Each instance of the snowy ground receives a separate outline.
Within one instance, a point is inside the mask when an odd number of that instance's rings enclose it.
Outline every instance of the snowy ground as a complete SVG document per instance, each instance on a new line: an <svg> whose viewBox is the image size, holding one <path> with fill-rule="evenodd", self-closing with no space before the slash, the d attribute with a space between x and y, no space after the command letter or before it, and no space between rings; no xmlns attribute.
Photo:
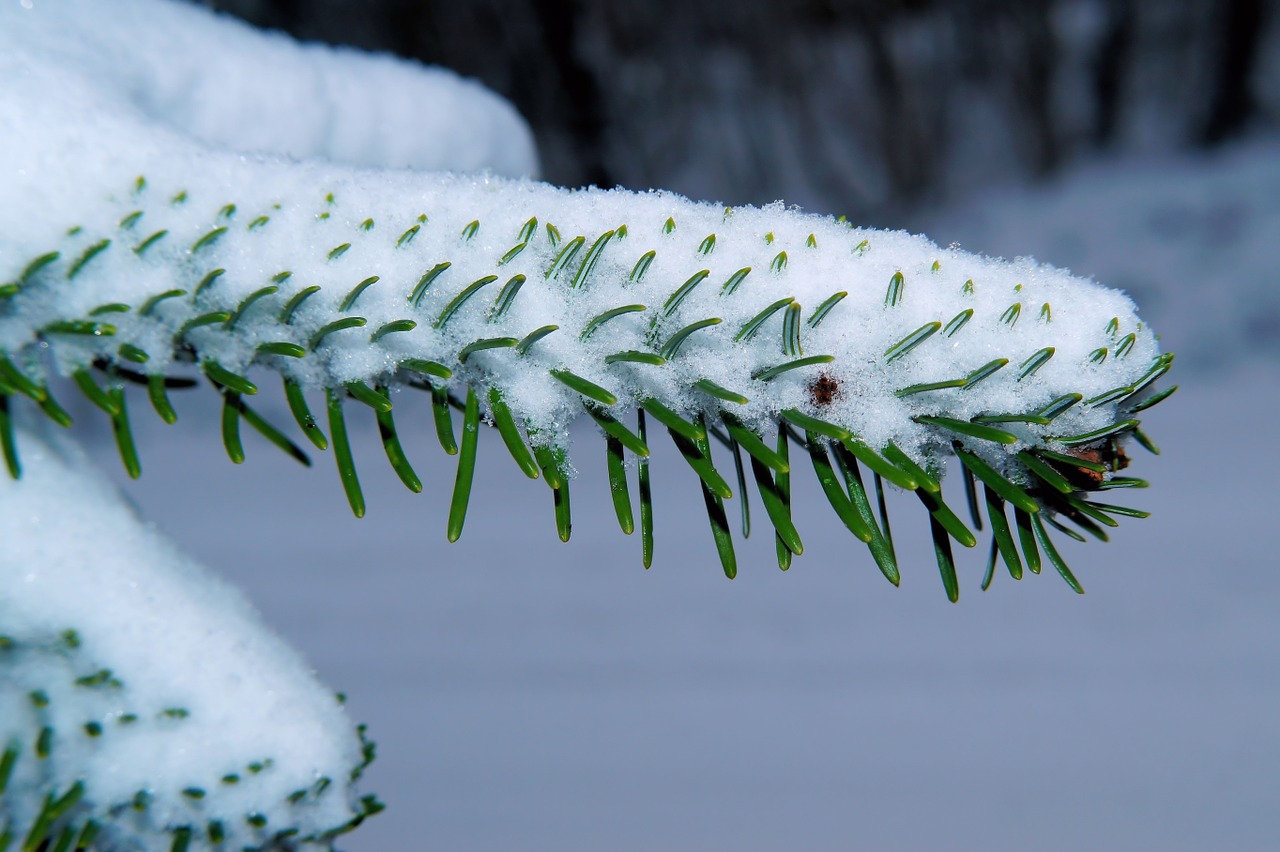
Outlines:
<svg viewBox="0 0 1280 852"><path fill-rule="evenodd" d="M386 467L370 422L356 440L370 511L364 521L351 518L327 456L309 473L250 435L248 463L235 468L223 456L212 416L197 428L193 397L178 428L138 420L145 475L126 490L183 547L242 586L281 632L304 651L381 743L369 781L391 807L350 839L350 850L419 849L1272 849L1280 832L1276 793L1280 786L1280 575L1270 535L1279 465L1272 449L1280 372L1275 321L1280 295L1273 247L1280 214L1280 144L1250 145L1209 162L1125 163L1090 168L1047 188L978 201L930 218L932 237L995 253L1027 252L1135 291L1146 316L1180 355L1174 376L1183 389L1145 420L1165 456L1138 455L1135 471L1154 485L1119 500L1154 511L1152 519L1125 523L1110 543L1062 547L1089 594L1078 598L1052 573L978 591L984 553L966 553L960 605L947 604L929 549L923 513L903 499L892 512L904 569L902 590L884 583L864 547L839 529L807 472L797 477L797 505L808 552L782 575L764 534L740 549L740 578L721 577L693 476L668 446L656 447L657 562L647 574L639 565L639 543L618 533L606 495L602 444L584 427L577 436L573 541L558 543L546 486L521 477L492 434L483 434L472 512L462 541L450 547L443 536L453 466L436 447L425 402L399 422L423 424L408 448L429 489L409 495ZM117 467L104 423L85 433L103 463Z"/></svg>

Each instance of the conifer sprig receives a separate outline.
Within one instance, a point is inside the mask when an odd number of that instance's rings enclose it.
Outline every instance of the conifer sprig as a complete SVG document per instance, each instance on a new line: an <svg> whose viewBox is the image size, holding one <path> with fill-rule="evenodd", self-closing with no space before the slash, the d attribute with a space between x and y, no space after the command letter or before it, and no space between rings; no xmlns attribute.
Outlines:
<svg viewBox="0 0 1280 852"><path fill-rule="evenodd" d="M201 202L184 190L166 198L140 178L113 233L70 229L64 243L35 254L0 291L0 318L33 317L29 337L0 351L0 447L12 477L22 470L10 414L22 396L60 426L71 421L49 386L53 366L108 419L128 475L140 475L146 451L134 445L130 403L145 400L167 424L177 419L169 391L204 384L222 397L222 439L231 461L244 462L244 425L304 465L312 452L332 452L353 514L363 515L364 501L350 443L348 417L373 415L390 465L411 491L423 488L402 447L407 437L394 418L394 390L406 387L429 394L441 448L459 459L446 535L461 536L469 507L480 422L496 426L520 471L551 486L557 532L568 541L572 522L563 432L547 427L575 410L592 418L606 437L610 491L622 531L634 530L627 457L639 460L642 560L651 564L655 535L649 490L647 414L663 426L700 483L722 569L733 577L737 566L724 500L740 501L745 535L750 529L746 490L754 486L777 537L780 568L804 551L790 492L792 458L809 457L831 507L892 583L900 577L884 497L885 484L917 493L928 517L946 593L959 597L951 543L974 548L978 538L944 500L939 481L949 455L959 459L973 530L983 530L978 482L992 529L991 548L1015 578L1039 561L1037 546L1074 589L1081 590L1049 539L1046 524L1103 538L1116 518L1146 513L1093 500L1094 492L1141 483L1118 475L1128 462L1121 445L1129 437L1154 450L1135 416L1173 393L1154 387L1172 365L1172 355L1133 356L1150 332L1118 316L1088 334L1102 341L1075 369L1110 370L1120 383L1096 393L1096 376L1076 387L1047 386L1038 378L1064 347L1051 344L1058 330L1079 337L1066 309L1022 307L1033 295L1018 283L1013 304L979 300L972 276L940 299L941 262L933 260L926 283L894 270L880 296L859 282L816 301L806 321L802 298L776 295L791 267L820 251L846 251L851 265L876 249L875 240L826 219L796 247L768 231L751 252L730 225L680 246L678 216L654 217L638 203L637 219L566 239L543 211L517 211L518 230L476 249L494 226L477 217L458 228L419 214L403 229L378 227L384 216L370 216L306 266L306 280L286 269L251 283L234 252L269 235L282 212L238 222L238 204L221 204L203 227L171 213ZM930 312L933 297L941 315L884 340L870 365L900 421L874 439L858 431L848 386L867 382L847 328L872 320L890 329ZM266 371L279 374L296 427L268 422L254 401ZM360 258L413 253L423 272L410 282L360 269ZM50 307L50 293L93 285L112 297L74 316ZM131 268L148 281L168 269L164 287L110 286ZM714 435L729 451L736 476L726 476L708 441ZM1023 554L1017 552L1005 505L1012 504ZM734 253L719 284L710 262ZM312 412L309 389L323 392L323 416ZM327 224L336 199L329 194L315 227ZM940 378L919 364L954 360ZM706 222L706 208L690 205L694 222ZM740 262L768 259L763 274ZM654 259L689 256L656 269ZM457 438L454 409L462 411L462 436Z"/></svg>

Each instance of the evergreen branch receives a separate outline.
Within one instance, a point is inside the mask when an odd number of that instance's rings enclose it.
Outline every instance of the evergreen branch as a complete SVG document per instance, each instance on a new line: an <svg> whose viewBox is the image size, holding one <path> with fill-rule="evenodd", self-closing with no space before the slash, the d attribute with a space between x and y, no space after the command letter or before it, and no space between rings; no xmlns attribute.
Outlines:
<svg viewBox="0 0 1280 852"><path fill-rule="evenodd" d="M774 299L777 285L742 286L752 266L768 267L779 277L825 253L870 256L876 241L832 220L811 219L806 247L790 265L768 261L786 244L773 233L753 246L744 210L699 242L677 229L675 215L650 217L638 197L631 227L591 228L570 205L555 216L599 237L559 241L550 225L541 238L535 224L548 216L514 208L496 220L417 217L390 245L410 265L423 257L425 270L397 304L384 271L361 264L383 238L367 222L394 217L393 210L362 218L338 245L309 260L283 245L274 250L293 270L310 268L305 287L288 271L257 282L232 255L255 230L216 225L188 236L176 221L125 253L114 250L114 236L74 233L23 262L0 314L19 321L50 287L98 287L110 324L80 316L43 316L24 343L0 347L0 435L11 476L22 470L10 413L24 396L58 424L70 422L47 391L51 370L41 350L109 417L130 476L142 468L126 415L129 381L142 382L161 417L176 420L166 390L184 384L174 367L193 360L224 397L223 438L233 462L244 460L238 426L243 420L300 462L308 459L294 441L244 403L259 388L250 374L277 371L301 433L321 453L330 448L302 393L319 375L340 479L357 517L365 510L342 405L350 397L374 408L388 459L411 491L422 487L405 458L391 413L396 386L429 389L442 448L457 453L449 405L467 399L463 447L448 528L450 541L462 534L474 462L473 423L495 423L525 475L551 472L559 535L568 538L569 504L561 433L515 404L532 382L559 401L557 412L586 411L606 432L611 492L623 530L631 529L622 452L647 456L645 441L622 422L640 406L665 425L702 484L725 573L736 571L721 502L735 496L711 457L701 421L723 423L734 451L745 449L788 564L802 550L788 497L790 469L768 444L793 426L808 433L807 445L829 503L892 581L899 571L889 535L882 480L917 493L929 516L947 594L958 595L947 538L972 547L974 536L949 508L935 479L951 453L959 457L975 526L981 527L973 476L984 482L998 555L1015 571L1021 566L996 501L1012 501L1020 514L1064 517L1078 525L1115 522L1086 498L1108 487L1127 462L1121 443L1139 432L1136 414L1169 396L1153 386L1170 368L1173 356L1154 353L1149 334L1132 316L1088 328L1068 328L1069 312L1060 308L1052 323L1020 323L1021 304L979 299L979 265L996 290L1009 269L958 254L950 260L963 284L939 293L912 286L911 254L894 265L882 301L870 289L853 287L823 298L807 324L800 323L801 304L813 290L788 277L794 295ZM124 283L128 268L160 264L196 286L141 293ZM977 326L1010 338L1003 358L935 345L937 340L977 340ZM685 271L664 257L670 240L682 240L688 265L721 259L730 271L722 287L702 292L715 266ZM842 318L878 313L877 332L853 345L826 316L839 304ZM130 194L127 219L166 223L167 193ZM520 248L485 257L459 247L507 227ZM947 321L904 326L903 306L922 297ZM1019 394L1024 414L983 408L980 393ZM1042 521L1021 536L1028 565L1038 561L1026 548L1034 541L1059 564ZM358 376L336 374L333 364L374 351L384 353ZM895 417L873 423L859 412L877 399L896 400ZM881 510L875 520L859 467L871 469ZM654 530L647 498L641 498L646 565ZM159 244L171 236L192 246L186 254L162 257ZM620 250L636 241L661 240L633 263ZM576 331L548 349L533 344L565 324ZM496 295L485 295L499 267L518 269ZM881 365L877 381L857 376L857 363L869 357ZM823 445L832 440L847 488L841 490ZM176 328L169 351L156 351L157 328ZM617 304L623 292L635 302L584 314L572 305ZM706 219L707 209L689 204L680 218ZM827 354L802 356L801 327L812 347ZM766 330L781 312L780 341ZM933 263L928 286L946 279ZM527 423L531 456L516 424ZM184 206L201 203L188 191Z"/></svg>

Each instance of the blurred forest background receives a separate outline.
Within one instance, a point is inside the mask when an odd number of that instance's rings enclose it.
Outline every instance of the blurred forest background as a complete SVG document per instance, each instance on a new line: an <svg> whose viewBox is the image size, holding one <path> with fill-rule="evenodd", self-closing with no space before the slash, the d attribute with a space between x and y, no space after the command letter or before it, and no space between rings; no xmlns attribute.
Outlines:
<svg viewBox="0 0 1280 852"><path fill-rule="evenodd" d="M438 64L477 78L512 101L533 127L541 152L544 178L556 184L663 188L727 204L764 203L781 198L817 212L845 213L856 221L892 226L901 213L980 187L1047 176L1095 152L1153 152L1217 146L1245 132L1280 125L1280 1L1258 0L840 0L609 3L500 0L436 3L419 0L209 0L209 5L304 39L355 45Z"/></svg>

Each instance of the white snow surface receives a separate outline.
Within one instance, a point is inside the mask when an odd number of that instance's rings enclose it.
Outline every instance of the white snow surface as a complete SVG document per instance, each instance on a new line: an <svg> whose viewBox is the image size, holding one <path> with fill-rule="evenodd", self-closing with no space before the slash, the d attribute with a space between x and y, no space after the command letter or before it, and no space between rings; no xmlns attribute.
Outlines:
<svg viewBox="0 0 1280 852"><path fill-rule="evenodd" d="M0 740L22 744L21 757L2 803L14 826L28 825L48 789L63 791L79 780L85 787L84 800L104 827L107 848L169 850L173 838L163 830L221 820L230 844L258 843L274 832L294 826L303 837L341 826L357 814L349 776L361 762L361 744L336 696L318 681L301 657L266 627L242 593L199 566L138 515L68 438L21 429L24 467L22 479L0 478L0 633L13 643L0 666ZM118 821L105 818L111 808L128 805L140 791L150 798L146 813ZM36 733L46 725L55 731L48 759L33 758ZM323 777L331 780L327 790L291 805L286 799L297 790L310 791ZM245 824L252 813L268 818L262 832ZM35 707L28 696L38 690L48 697L47 707ZM106 670L101 683L75 683ZM71 647L62 636L70 629L78 638ZM101 727L97 736L85 732L91 722ZM202 800L183 793L204 790Z"/></svg>
<svg viewBox="0 0 1280 852"><path fill-rule="evenodd" d="M328 160L362 166L467 171L488 170L511 177L533 176L539 167L530 128L509 103L481 85L444 69L341 47L297 43L284 34L259 31L238 20L190 3L159 0L3 0L0 4L0 56L4 56L6 87L33 84L37 66L53 69L60 81L47 91L49 113L25 115L25 122L6 128L30 146L70 132L101 149L121 141L120 126L162 128L212 149ZM95 155L84 164L92 169L100 160Z"/></svg>

